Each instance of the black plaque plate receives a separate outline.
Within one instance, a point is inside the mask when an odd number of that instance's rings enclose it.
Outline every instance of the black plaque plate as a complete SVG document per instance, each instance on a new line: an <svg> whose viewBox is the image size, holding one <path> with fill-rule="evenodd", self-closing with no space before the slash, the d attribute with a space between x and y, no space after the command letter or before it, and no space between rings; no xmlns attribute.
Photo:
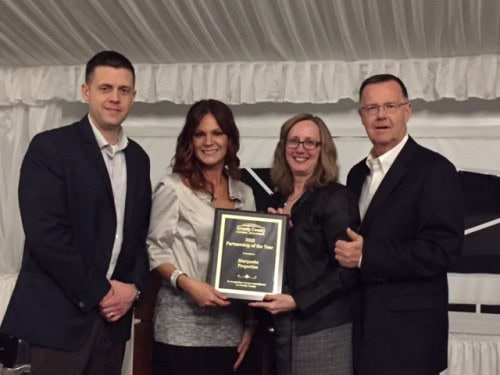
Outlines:
<svg viewBox="0 0 500 375"><path fill-rule="evenodd" d="M235 210L217 209L215 215L214 231L212 244L213 250L210 279L213 286L230 298L249 300L262 300L266 294L272 294L281 293L284 256L288 216Z"/></svg>

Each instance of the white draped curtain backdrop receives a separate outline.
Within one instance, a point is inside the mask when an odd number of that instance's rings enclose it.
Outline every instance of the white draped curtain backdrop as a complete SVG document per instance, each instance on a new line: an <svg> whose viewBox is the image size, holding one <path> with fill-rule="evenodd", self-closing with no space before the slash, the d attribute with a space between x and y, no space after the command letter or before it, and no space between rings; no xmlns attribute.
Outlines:
<svg viewBox="0 0 500 375"><path fill-rule="evenodd" d="M358 83L374 72L389 71L400 76L412 89L413 97L431 101L446 98L464 100L473 97L491 100L499 96L500 2L493 0L360 0L340 1L318 0L281 0L259 1L235 0L161 0L150 2L131 0L44 1L0 0L0 105L19 103L34 104L56 99L71 101L80 99L74 87L80 84L82 63L98 50L109 48L125 52L135 62L140 76L138 100L150 103L165 101L176 103L191 103L201 98L216 97L230 104L267 102L318 103L333 103L345 98L356 99Z"/></svg>
<svg viewBox="0 0 500 375"><path fill-rule="evenodd" d="M202 98L215 98L232 105L242 136L242 166L269 167L281 123L297 112L313 112L325 120L335 138L339 154L342 181L351 166L368 152L370 146L357 115L358 86L370 74L389 72L399 76L407 84L414 108L414 116L410 124L410 134L423 144L446 155L459 168L498 173L500 155L500 2L496 0L359 0L341 1L319 0L280 0L258 1L236 0L161 0L155 1L119 0L76 0L60 1L0 0L0 276L11 281L2 285L12 288L12 277L19 269L22 255L23 235L17 204L17 186L21 161L29 141L36 133L75 121L85 114L86 106L81 102L80 87L84 78L84 64L96 51L114 49L127 55L137 68L137 102L126 124L127 133L141 143L151 156L153 184L157 181L172 157L176 138L189 105ZM491 374L500 373L499 332L480 330L479 326L500 326L497 314L477 323L473 329L458 318L450 345L450 375ZM487 303L500 304L500 298L487 298Z"/></svg>

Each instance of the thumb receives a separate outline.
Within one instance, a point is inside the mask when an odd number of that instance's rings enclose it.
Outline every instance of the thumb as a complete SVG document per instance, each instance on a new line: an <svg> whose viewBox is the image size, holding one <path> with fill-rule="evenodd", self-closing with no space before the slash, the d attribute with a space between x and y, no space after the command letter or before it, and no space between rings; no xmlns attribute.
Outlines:
<svg viewBox="0 0 500 375"><path fill-rule="evenodd" d="M360 235L350 228L347 228L347 234L350 239L354 241L361 239L361 235Z"/></svg>
<svg viewBox="0 0 500 375"><path fill-rule="evenodd" d="M266 295L265 295L263 299L263 301L268 302L272 301L274 300L274 296L272 295L268 295L270 294Z"/></svg>
<svg viewBox="0 0 500 375"><path fill-rule="evenodd" d="M214 288L214 293L216 297L220 299L225 301L229 299L228 298L226 295Z"/></svg>

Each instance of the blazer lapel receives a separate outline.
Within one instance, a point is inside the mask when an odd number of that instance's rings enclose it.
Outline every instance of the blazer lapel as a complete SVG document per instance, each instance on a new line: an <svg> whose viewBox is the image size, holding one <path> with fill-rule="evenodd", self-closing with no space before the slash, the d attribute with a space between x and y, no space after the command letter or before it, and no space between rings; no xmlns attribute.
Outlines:
<svg viewBox="0 0 500 375"><path fill-rule="evenodd" d="M101 152L99 148L87 116L85 116L79 123L81 133L88 151L92 159L101 178L107 192L112 202L114 201L111 183L109 175Z"/></svg>
<svg viewBox="0 0 500 375"><path fill-rule="evenodd" d="M358 198L361 196L361 192L364 182L366 178L370 172L370 170L366 164L366 158L359 163L355 166L352 172L349 176L347 183L348 186L351 190Z"/></svg>
<svg viewBox="0 0 500 375"><path fill-rule="evenodd" d="M136 191L136 177L135 179L137 168L135 165L136 158L133 157L131 150L130 143L124 150L126 162L127 178L127 182L124 219L124 229L128 226L135 201Z"/></svg>
<svg viewBox="0 0 500 375"><path fill-rule="evenodd" d="M383 204L388 198L389 200L392 192L397 186L402 177L407 173L409 163L413 158L416 148L416 144L411 137L409 138L406 144L401 151L390 168L374 195L368 207L362 222L361 225L361 231L365 230L373 219L378 211L383 208Z"/></svg>

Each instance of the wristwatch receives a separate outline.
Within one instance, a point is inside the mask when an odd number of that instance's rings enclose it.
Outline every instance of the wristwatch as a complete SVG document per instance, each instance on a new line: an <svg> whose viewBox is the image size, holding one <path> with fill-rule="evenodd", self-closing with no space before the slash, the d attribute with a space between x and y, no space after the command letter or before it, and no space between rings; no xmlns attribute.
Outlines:
<svg viewBox="0 0 500 375"><path fill-rule="evenodd" d="M134 305L140 302L141 296L141 292L139 288L138 288L136 284L133 283L132 285L134 288L136 292L136 295L134 301Z"/></svg>

